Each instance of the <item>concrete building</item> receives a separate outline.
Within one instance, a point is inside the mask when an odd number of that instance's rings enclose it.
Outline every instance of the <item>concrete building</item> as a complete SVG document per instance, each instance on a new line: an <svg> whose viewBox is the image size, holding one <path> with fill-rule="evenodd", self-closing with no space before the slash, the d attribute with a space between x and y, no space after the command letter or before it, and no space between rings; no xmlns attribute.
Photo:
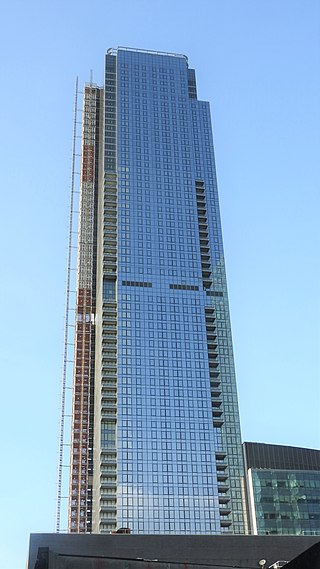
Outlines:
<svg viewBox="0 0 320 569"><path fill-rule="evenodd" d="M318 538L312 537L282 536L167 536L103 535L82 535L32 534L30 540L27 569L168 569L172 567L176 569L224 569L228 568L259 569L279 569L288 563L288 569L316 569L320 567L320 543Z"/></svg>
<svg viewBox="0 0 320 569"><path fill-rule="evenodd" d="M320 535L320 451L313 449L245 442L244 447L245 464L247 471L248 505L251 530L252 534L267 535Z"/></svg>
<svg viewBox="0 0 320 569"><path fill-rule="evenodd" d="M107 50L105 65L105 83L102 88L88 83L84 89L76 316L69 517L69 532L108 533L118 527L129 527L137 534L211 534L244 532L244 471L226 280L209 103L198 100L195 75L184 55L123 48Z"/></svg>

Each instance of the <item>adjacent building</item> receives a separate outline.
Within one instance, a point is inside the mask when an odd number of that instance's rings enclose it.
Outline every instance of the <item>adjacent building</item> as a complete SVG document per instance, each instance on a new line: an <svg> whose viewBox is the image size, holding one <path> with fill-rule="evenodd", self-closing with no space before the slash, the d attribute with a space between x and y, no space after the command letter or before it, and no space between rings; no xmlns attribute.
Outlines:
<svg viewBox="0 0 320 569"><path fill-rule="evenodd" d="M108 49L105 61L105 82L103 88L87 83L84 88L77 286L69 516L69 532L108 533L120 527L129 527L134 533L155 534L212 534L244 532L244 471L221 227L209 104L198 99L195 75L184 55L123 48Z"/></svg>
<svg viewBox="0 0 320 569"><path fill-rule="evenodd" d="M176 569L185 569L190 566L194 569L212 568L217 569L236 568L279 569L285 566L288 569L320 569L320 543L318 538L307 536L302 537L292 536L249 536L221 535L217 536L155 535L85 535L41 534L37 533L30 536L29 552L26 569L92 569L93 567L101 569L159 569L167 569L172 566Z"/></svg>
<svg viewBox="0 0 320 569"><path fill-rule="evenodd" d="M244 447L244 453L247 472L248 504L250 524L252 533L262 535L320 535L320 451L313 449L245 442Z"/></svg>

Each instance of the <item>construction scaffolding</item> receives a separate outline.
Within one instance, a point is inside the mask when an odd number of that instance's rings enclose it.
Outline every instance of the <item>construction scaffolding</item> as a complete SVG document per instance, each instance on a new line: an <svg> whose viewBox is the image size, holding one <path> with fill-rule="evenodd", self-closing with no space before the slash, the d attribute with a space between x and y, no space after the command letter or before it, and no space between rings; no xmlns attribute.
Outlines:
<svg viewBox="0 0 320 569"><path fill-rule="evenodd" d="M94 319L96 291L96 240L98 168L100 110L101 90L91 83L85 86L83 98L81 167L79 212L77 276L74 347L74 359L70 467L69 503L68 512L68 528L70 532L77 533L92 532L92 518L93 432L95 323Z"/></svg>

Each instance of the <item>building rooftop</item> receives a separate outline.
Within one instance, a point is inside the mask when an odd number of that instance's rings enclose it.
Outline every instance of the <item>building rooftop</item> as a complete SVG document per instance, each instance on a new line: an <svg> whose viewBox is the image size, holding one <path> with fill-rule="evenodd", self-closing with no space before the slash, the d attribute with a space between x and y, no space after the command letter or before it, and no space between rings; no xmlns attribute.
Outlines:
<svg viewBox="0 0 320 569"><path fill-rule="evenodd" d="M86 569L93 566L106 569L167 569L170 564L175 569L185 569L188 564L194 569L223 569L227 567L261 568L282 567L275 564L280 560L290 561L309 548L319 543L319 537L301 536L247 536L231 535L219 536L145 535L45 534L31 534L30 539L29 556L27 569ZM262 566L261 560L266 561Z"/></svg>
<svg viewBox="0 0 320 569"><path fill-rule="evenodd" d="M116 48L109 48L106 53L110 55L117 55L118 50L134 52L148 54L152 55L167 56L173 57L182 58L188 63L188 59L186 55L182 54L169 52L165 52L154 50L148 50L144 49L127 47L123 46L119 46Z"/></svg>
<svg viewBox="0 0 320 569"><path fill-rule="evenodd" d="M246 458L248 468L262 468L271 469L294 470L320 470L320 450L282 445L278 445L252 442L243 442Z"/></svg>

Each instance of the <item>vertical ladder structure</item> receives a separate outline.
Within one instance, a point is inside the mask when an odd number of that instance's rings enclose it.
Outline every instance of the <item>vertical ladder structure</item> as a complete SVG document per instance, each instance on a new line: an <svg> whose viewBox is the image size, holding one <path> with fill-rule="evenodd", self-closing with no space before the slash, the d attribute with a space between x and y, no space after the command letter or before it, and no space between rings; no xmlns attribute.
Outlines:
<svg viewBox="0 0 320 569"><path fill-rule="evenodd" d="M74 352L74 311L75 297L71 295L75 292L74 272L75 270L75 252L77 249L77 222L75 209L77 209L76 196L78 192L75 187L77 147L78 88L78 79L77 77L75 83L74 106L72 151L72 159L70 193L70 206L68 240L65 316L64 339L62 368L61 389L61 404L59 445L57 490L56 513L56 532L66 531L67 524L66 517L66 508L63 507L63 500L67 500L70 471L70 402L67 397L72 387L72 375Z"/></svg>

